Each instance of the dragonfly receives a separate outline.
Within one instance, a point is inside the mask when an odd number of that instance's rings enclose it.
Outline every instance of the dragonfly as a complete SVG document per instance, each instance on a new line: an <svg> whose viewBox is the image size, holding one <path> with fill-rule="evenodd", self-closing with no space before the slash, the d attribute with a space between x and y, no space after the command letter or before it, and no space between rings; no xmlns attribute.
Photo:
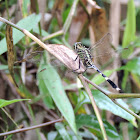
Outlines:
<svg viewBox="0 0 140 140"><path fill-rule="evenodd" d="M78 57L80 58L79 61L79 69L80 67L81 62L80 64L80 62L81 60L86 68L87 70L87 68L91 68L95 70L104 78L105 78L105 79L112 87L113 88L118 91L122 90L112 81L98 69L95 65L92 60L93 58L91 53L91 49L93 48L89 47L84 46L81 42L77 42L74 44L74 48L77 54L77 56L75 60L76 61ZM100 44L104 42L103 41L107 38L111 38L111 34L109 33L105 34L99 41L98 43L97 41L97 44L93 46L94 48Z"/></svg>
<svg viewBox="0 0 140 140"><path fill-rule="evenodd" d="M97 68L93 62L92 59L93 58L92 51L96 51L96 49L102 49L101 46L103 45L107 46L106 45L110 44L110 43L112 40L112 35L109 33L106 34L96 43L91 47L87 47L82 44L81 42L77 42L74 44L74 48L77 54L77 56L75 60L72 61L76 61L79 60L79 68L77 70L80 69L81 65L81 61L82 61L84 65L87 68L85 69L91 68L95 69L111 86L118 91L120 91L120 87L119 89L113 81L112 81ZM34 59L36 55L44 56L43 55L43 51L38 50L36 51L31 52L25 56L22 60L15 62L18 63L27 62L36 63L36 60ZM113 53L113 52L109 50L111 49L108 50L102 54L98 54L96 57L96 54L94 58L97 57L101 58L103 56L108 55L110 58L110 55ZM43 69L42 71L41 69L39 73L43 72L43 71L47 69ZM40 62L38 58L37 61L38 62ZM52 63L53 63L53 61L49 61ZM72 71L76 72L76 70L74 70ZM79 57L80 59L77 58ZM56 65L55 67L57 67ZM54 67L54 64L53 65Z"/></svg>

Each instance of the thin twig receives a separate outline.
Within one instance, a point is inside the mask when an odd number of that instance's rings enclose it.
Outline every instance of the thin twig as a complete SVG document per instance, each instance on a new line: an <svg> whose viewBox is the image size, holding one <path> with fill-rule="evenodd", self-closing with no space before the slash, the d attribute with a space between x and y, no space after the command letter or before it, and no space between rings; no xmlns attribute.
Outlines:
<svg viewBox="0 0 140 140"><path fill-rule="evenodd" d="M58 36L63 35L63 30L60 30L56 32L42 38L42 40L43 42L50 39L54 38ZM38 43L35 42L32 42L32 44L31 42L29 46L32 46Z"/></svg>
<svg viewBox="0 0 140 140"><path fill-rule="evenodd" d="M37 125L25 128L15 130L3 133L0 133L0 136L4 136L17 133L23 132L31 130L38 128L40 128L54 123L58 122L62 122L63 120L64 119L59 119L57 120L48 122Z"/></svg>
<svg viewBox="0 0 140 140"><path fill-rule="evenodd" d="M6 9L8 20L10 19L9 12L9 7L8 9L9 4L8 6L8 0L5 0Z"/></svg>
<svg viewBox="0 0 140 140"><path fill-rule="evenodd" d="M140 98L140 94L138 93L139 94L135 93L137 94L131 93L123 94L125 93L121 94L108 94L108 97L112 99L117 99L122 98L120 99L125 98Z"/></svg>
<svg viewBox="0 0 140 140"><path fill-rule="evenodd" d="M107 96L108 96L108 95L105 90L104 90L100 87L85 77L84 78L85 80L92 85L97 89L103 93Z"/></svg>
<svg viewBox="0 0 140 140"><path fill-rule="evenodd" d="M18 129L19 128L18 124L14 121L10 114L3 108L1 108L3 111L9 118L15 125Z"/></svg>
<svg viewBox="0 0 140 140"><path fill-rule="evenodd" d="M19 30L29 37L33 40L43 48L53 55L58 59L65 65L70 69L73 70L77 69L79 67L79 63L78 61L74 61L74 59L75 59L77 55L74 51L63 45L57 44L51 44L47 45L40 40L28 31L25 29L23 29L12 23L5 19L1 17L0 16L0 21L1 21L12 26L13 27ZM81 73L85 71L85 68L83 64L82 63L80 69L77 70L77 73Z"/></svg>
<svg viewBox="0 0 140 140"><path fill-rule="evenodd" d="M14 24L15 23L10 22L7 20L1 17L0 16L0 21L6 23L4 24L8 24L17 29L21 31L22 33L23 31L23 29Z"/></svg>
<svg viewBox="0 0 140 140"><path fill-rule="evenodd" d="M64 35L65 35L68 30L71 23L73 17L76 10L76 6L77 6L79 0L74 0L73 4L70 11L68 16L63 27Z"/></svg>
<svg viewBox="0 0 140 140"><path fill-rule="evenodd" d="M79 74L78 76L82 83L85 89L88 94L89 97L91 101L91 103L94 109L96 115L99 123L100 125L101 130L104 138L104 140L107 140L108 139L107 136L103 123L102 118L101 120L101 115L100 114L97 106L92 94L90 89L86 81L85 80L85 79L82 74Z"/></svg>

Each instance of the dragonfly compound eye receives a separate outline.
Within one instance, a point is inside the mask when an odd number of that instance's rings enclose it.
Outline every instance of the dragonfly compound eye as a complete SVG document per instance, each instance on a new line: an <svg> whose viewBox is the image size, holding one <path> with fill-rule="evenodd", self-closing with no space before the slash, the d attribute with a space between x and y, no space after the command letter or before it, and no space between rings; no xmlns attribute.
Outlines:
<svg viewBox="0 0 140 140"><path fill-rule="evenodd" d="M82 43L81 42L77 42L74 44L74 48L75 50L81 47L82 45Z"/></svg>

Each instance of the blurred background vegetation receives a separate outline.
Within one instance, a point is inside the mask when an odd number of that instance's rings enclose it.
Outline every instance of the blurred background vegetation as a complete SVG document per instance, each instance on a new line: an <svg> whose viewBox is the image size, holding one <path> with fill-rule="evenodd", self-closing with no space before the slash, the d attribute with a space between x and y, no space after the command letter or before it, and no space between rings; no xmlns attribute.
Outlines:
<svg viewBox="0 0 140 140"><path fill-rule="evenodd" d="M13 28L13 39L16 61L21 61L24 57L26 62L22 62L14 66L14 74L15 80L19 87L16 87L11 77L8 69L7 48L5 36L6 36L6 24L0 21L0 97L0 133L9 131L24 127L24 128L46 122L57 120L63 116L65 118L63 122L56 123L37 129L16 134L12 134L4 137L0 137L0 139L29 140L33 139L37 140L80 139L103 139L99 124L86 92L77 79L75 74L69 70L55 58L50 54L45 51L43 52L36 43L15 28ZM96 49L94 63L121 88L123 93L140 93L140 6L140 0L98 0L94 1L90 0L35 0L0 0L0 16L14 23L20 27L29 31L46 44L62 44L72 49L75 42L81 41L85 46L91 46L104 36L108 31L112 36L112 41L110 46L105 44ZM140 140L140 121L136 121L134 117L116 105L107 97L99 91L90 86L93 95L97 105L100 109L101 114L108 138L111 140L118 139L129 140ZM109 93L110 90L113 94L115 92L105 80L97 73L93 70L88 70L84 74L86 77L104 89ZM127 99L118 99L119 103L139 115L140 111L140 99L136 98ZM128 52L124 54L122 50L121 56L116 50L122 49L128 48ZM20 98L27 99L31 99L30 101L18 102ZM38 54L34 58L34 54ZM105 52L110 52L111 49L111 54Z"/></svg>

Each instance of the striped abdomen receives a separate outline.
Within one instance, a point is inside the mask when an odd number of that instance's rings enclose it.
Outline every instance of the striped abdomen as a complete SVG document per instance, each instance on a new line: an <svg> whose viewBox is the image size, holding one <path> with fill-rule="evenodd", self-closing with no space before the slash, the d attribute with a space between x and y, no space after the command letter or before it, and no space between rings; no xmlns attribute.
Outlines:
<svg viewBox="0 0 140 140"><path fill-rule="evenodd" d="M112 81L105 75L94 65L92 63L91 67L88 68L94 68L101 76L105 78L105 79L112 87L118 91L122 90L121 89L117 87L115 83Z"/></svg>

